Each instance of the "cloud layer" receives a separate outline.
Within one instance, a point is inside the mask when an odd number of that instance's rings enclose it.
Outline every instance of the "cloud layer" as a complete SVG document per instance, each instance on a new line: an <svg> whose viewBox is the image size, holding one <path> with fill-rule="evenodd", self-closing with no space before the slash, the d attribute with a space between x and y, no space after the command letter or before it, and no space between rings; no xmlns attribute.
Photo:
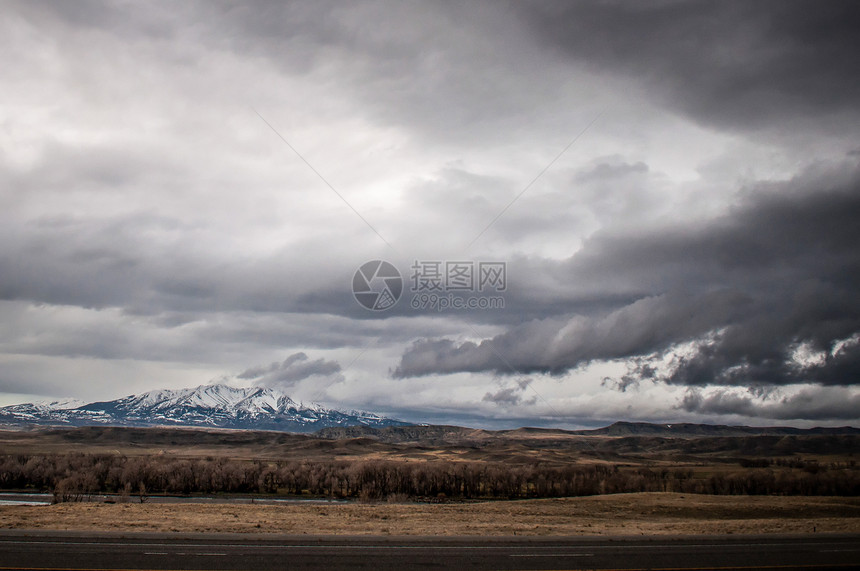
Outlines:
<svg viewBox="0 0 860 571"><path fill-rule="evenodd" d="M727 214L716 219L622 235L597 235L563 265L563 273L586 300L612 290L629 295L634 301L606 311L532 320L479 343L437 339L419 340L404 354L395 374L402 377L462 371L503 374L539 372L560 374L595 361L640 358L663 358L683 344L695 343L691 351L676 355L670 371L656 378L682 385L738 385L810 383L847 386L860 382L860 345L849 341L860 333L860 254L854 244L860 243L860 228L852 222L860 215L860 170L840 166L806 173L788 181L746 189L740 203ZM800 346L822 358L813 364L798 363L794 356ZM653 369L646 366L640 376L654 378Z"/></svg>
<svg viewBox="0 0 860 571"><path fill-rule="evenodd" d="M2 100L0 104L0 405L50 396L105 400L159 387L195 386L213 379L282 386L298 399L371 409L412 420L507 426L522 424L578 426L623 419L845 423L858 390L860 157L857 4L849 1L675 2L318 2L310 3L154 2L132 5L93 2L6 2L0 28ZM406 295L388 312L369 312L354 301L350 286L356 268L374 258L389 260L407 277L414 260L505 261L509 275L503 310L415 310Z"/></svg>

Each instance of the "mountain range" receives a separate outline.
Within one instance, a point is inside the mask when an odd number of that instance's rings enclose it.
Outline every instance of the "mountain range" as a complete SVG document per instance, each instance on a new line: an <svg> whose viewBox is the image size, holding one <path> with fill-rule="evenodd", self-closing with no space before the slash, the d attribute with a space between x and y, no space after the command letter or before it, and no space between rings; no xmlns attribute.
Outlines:
<svg viewBox="0 0 860 571"><path fill-rule="evenodd" d="M86 426L97 425L120 426L181 426L284 431L289 432L314 432L323 428L357 426L373 427L408 426L408 423L388 418L364 411L328 409L318 404L305 405L297 403L285 394L274 389L261 387L239 388L221 384L213 384L178 390L157 390L109 401L85 403L81 401L70 400L14 405L0 408L0 426L18 427L27 426Z"/></svg>
<svg viewBox="0 0 860 571"><path fill-rule="evenodd" d="M169 427L173 426L251 430L269 430L300 433L316 433L323 438L367 438L388 442L408 442L412 441L445 442L473 439L501 438L534 439L564 436L649 437L686 438L712 436L733 437L748 436L831 435L860 434L860 429L848 426L811 428L731 426L683 423L659 424L640 422L617 422L602 428L570 431L544 428L521 428L514 430L491 431L453 426L416 425L364 411L329 409L317 404L303 405L276 389L260 387L238 388L222 384L212 384L177 390L157 390L113 400L87 403L74 399L13 405L0 408L0 427L23 428L39 426L66 427L90 426Z"/></svg>

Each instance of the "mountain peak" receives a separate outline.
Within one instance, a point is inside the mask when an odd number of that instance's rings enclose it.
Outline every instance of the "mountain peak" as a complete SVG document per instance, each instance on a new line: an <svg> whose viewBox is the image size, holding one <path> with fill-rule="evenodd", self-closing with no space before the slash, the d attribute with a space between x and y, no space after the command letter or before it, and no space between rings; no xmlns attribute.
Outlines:
<svg viewBox="0 0 860 571"><path fill-rule="evenodd" d="M223 384L208 384L192 388L155 390L110 401L76 404L18 405L0 408L0 425L46 425L193 426L302 432L311 432L328 427L361 425L377 427L406 425L410 424L363 411L344 411L329 409L315 403L308 406L297 403L281 391L267 387L235 387Z"/></svg>

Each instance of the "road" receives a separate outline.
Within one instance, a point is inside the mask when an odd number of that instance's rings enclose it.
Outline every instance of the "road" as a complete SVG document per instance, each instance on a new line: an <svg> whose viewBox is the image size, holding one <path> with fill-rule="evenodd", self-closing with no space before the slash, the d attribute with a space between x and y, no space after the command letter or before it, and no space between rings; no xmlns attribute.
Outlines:
<svg viewBox="0 0 860 571"><path fill-rule="evenodd" d="M484 538L284 536L207 534L135 534L0 530L0 569L262 569L452 569L745 569L837 569L860 568L860 536L856 535L647 537L643 538L536 538L522 537Z"/></svg>

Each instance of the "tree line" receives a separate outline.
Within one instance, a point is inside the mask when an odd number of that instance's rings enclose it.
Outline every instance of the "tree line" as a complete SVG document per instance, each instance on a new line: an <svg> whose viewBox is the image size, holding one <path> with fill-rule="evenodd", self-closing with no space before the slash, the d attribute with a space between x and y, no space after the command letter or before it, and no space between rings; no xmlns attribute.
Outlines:
<svg viewBox="0 0 860 571"><path fill-rule="evenodd" d="M33 490L54 492L56 501L82 500L94 494L118 494L122 497L137 496L142 502L150 494L212 494L216 493L327 497L372 500L395 498L439 499L443 498L486 499L546 498L632 492L674 492L710 494L786 495L860 495L860 471L852 464L815 465L815 469L761 466L697 476L689 468L655 468L597 464L559 466L474 462L328 461L250 461L208 457L193 459L158 456L129 457L118 455L72 453L63 455L0 455L0 490Z"/></svg>

